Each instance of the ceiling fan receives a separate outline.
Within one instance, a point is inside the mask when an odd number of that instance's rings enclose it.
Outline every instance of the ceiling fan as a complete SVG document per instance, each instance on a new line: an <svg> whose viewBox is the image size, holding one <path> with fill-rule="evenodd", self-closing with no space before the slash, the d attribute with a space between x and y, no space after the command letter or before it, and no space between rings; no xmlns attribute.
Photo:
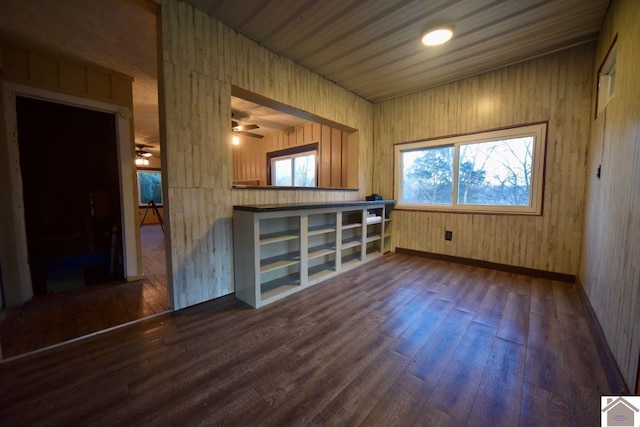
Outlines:
<svg viewBox="0 0 640 427"><path fill-rule="evenodd" d="M146 158L154 156L153 155L153 154L145 149L147 147L151 147L150 145L142 144L136 144L136 148L135 152L137 157L142 157Z"/></svg>
<svg viewBox="0 0 640 427"><path fill-rule="evenodd" d="M153 154L145 149L145 147L150 147L149 145L141 144L136 144L136 148L135 153L136 154L135 163L138 166L148 166L149 162L148 158L153 156Z"/></svg>
<svg viewBox="0 0 640 427"><path fill-rule="evenodd" d="M253 124L240 125L236 120L232 120L232 129L235 134L246 135L255 138L263 138L263 135L255 134L257 133L247 132L250 130L259 129L259 125Z"/></svg>

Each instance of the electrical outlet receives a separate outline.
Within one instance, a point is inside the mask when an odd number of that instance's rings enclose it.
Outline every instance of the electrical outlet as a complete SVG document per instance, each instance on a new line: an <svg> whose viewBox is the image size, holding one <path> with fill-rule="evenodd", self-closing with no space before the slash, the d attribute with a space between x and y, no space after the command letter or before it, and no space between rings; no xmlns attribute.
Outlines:
<svg viewBox="0 0 640 427"><path fill-rule="evenodd" d="M452 231L445 231L445 240L450 241L452 241Z"/></svg>

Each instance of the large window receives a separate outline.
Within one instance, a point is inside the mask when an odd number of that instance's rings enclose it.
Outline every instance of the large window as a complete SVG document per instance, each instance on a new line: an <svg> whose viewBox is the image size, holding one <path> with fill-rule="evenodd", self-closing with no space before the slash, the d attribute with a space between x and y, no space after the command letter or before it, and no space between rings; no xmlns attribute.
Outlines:
<svg viewBox="0 0 640 427"><path fill-rule="evenodd" d="M307 146L284 150L276 152L268 153L268 157L270 164L270 184L276 186L317 187L317 144L312 144Z"/></svg>
<svg viewBox="0 0 640 427"><path fill-rule="evenodd" d="M523 214L540 214L542 209L542 187L546 132L546 124L537 124L508 129L399 145L395 146L395 189L398 208L455 211L484 212Z"/></svg>

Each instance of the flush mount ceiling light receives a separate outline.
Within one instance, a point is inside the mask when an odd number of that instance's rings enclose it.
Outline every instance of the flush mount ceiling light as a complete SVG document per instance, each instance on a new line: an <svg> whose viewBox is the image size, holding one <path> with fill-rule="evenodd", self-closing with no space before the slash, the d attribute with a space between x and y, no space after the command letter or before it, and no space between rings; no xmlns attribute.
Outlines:
<svg viewBox="0 0 640 427"><path fill-rule="evenodd" d="M440 27L429 31L424 34L421 40L424 45L429 46L436 46L445 43L451 39L453 35L453 27Z"/></svg>
<svg viewBox="0 0 640 427"><path fill-rule="evenodd" d="M238 136L234 134L232 138L232 144L235 145L239 145L239 143L240 141Z"/></svg>

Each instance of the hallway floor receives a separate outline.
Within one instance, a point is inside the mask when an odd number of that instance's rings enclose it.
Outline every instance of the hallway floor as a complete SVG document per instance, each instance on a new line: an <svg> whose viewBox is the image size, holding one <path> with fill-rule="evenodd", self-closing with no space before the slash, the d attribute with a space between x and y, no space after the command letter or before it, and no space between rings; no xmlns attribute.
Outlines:
<svg viewBox="0 0 640 427"><path fill-rule="evenodd" d="M164 235L159 225L144 225L141 230L144 280L126 283L114 282L88 286L80 289L36 297L21 307L4 310L0 318L0 340L3 358L8 358L63 342L118 325L167 311L168 307L165 260Z"/></svg>

